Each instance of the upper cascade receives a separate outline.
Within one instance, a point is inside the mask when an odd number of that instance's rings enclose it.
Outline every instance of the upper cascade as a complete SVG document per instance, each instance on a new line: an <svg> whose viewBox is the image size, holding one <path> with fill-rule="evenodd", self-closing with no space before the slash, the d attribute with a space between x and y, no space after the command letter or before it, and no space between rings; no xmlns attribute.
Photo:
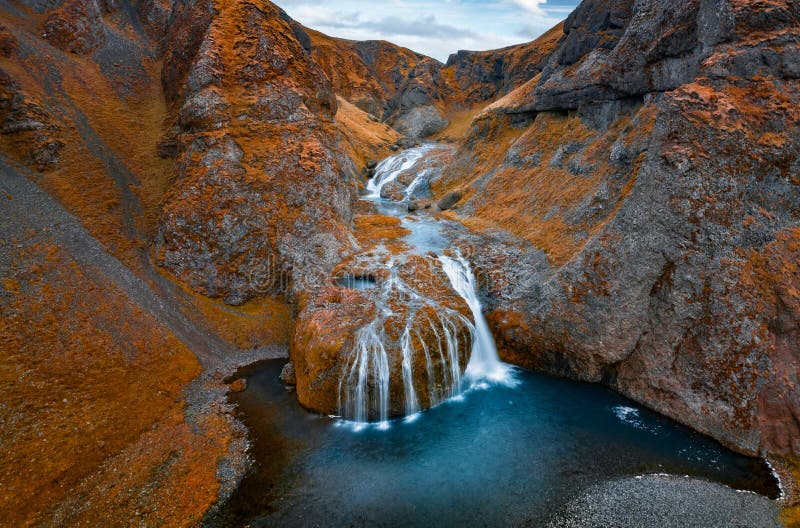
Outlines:
<svg viewBox="0 0 800 528"><path fill-rule="evenodd" d="M384 188L393 182L397 181L399 176L413 167L428 153L437 147L433 144L427 144L420 147L409 149L397 155L389 157L378 164L375 170L375 176L368 182L367 187L368 193L366 197L372 199L377 199L383 197ZM417 181L416 176L414 181Z"/></svg>

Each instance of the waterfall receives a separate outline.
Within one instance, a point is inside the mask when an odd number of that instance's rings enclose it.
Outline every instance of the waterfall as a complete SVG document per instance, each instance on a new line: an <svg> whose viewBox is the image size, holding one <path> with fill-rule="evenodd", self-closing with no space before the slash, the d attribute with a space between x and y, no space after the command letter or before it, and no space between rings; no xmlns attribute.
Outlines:
<svg viewBox="0 0 800 528"><path fill-rule="evenodd" d="M348 357L339 385L339 413L345 420L361 423L377 421L386 426L393 408L396 416L399 407L406 416L413 416L421 410L420 393L430 408L456 396L469 387L486 387L488 383L515 384L512 368L501 362L477 295L476 280L468 262L458 254L457 258L439 255L438 260L456 293L465 300L473 316L472 321L460 313L418 294L403 281L392 262L388 263L389 275L381 285L376 318L357 333L353 350ZM392 299L396 300L400 293L409 309L399 341L391 341L384 330L386 321L398 315L390 309ZM464 373L459 345L469 347L471 354ZM424 307L434 308L436 316L415 318L416 311ZM417 386L427 382L427 387ZM429 335L427 343L423 336ZM392 371L396 376L392 382Z"/></svg>
<svg viewBox="0 0 800 528"><path fill-rule="evenodd" d="M387 318L393 315L388 301L393 294L402 293L411 301L422 299L402 281L392 260L387 264L389 275L382 285L378 301L378 310L376 318L368 325L358 332L354 349L348 360L344 373L339 383L339 414L345 419L359 423L378 420L381 424L386 424L389 418L391 373L390 368L390 357L383 328ZM410 330L407 326L400 342L402 357L401 364L405 403L405 411L408 416L419 412L419 403L413 380L412 359L414 353Z"/></svg>
<svg viewBox="0 0 800 528"><path fill-rule="evenodd" d="M455 291L465 300L473 314L475 330L471 356L465 375L470 381L475 382L482 380L506 384L514 384L513 373L509 366L500 362L495 343L482 310L481 302L478 297L475 277L471 270L469 263L459 254L456 258L445 256L439 256L443 269Z"/></svg>
<svg viewBox="0 0 800 528"><path fill-rule="evenodd" d="M424 185L428 185L430 178L431 169L423 169L409 185L405 191L404 190L404 195L407 200L413 198L417 188Z"/></svg>
<svg viewBox="0 0 800 528"><path fill-rule="evenodd" d="M355 353L344 377L340 380L339 393L339 406L341 414L356 422L367 422L377 413L377 418L382 422L386 422L388 418L389 402L389 366L387 354L375 322L359 331L356 342Z"/></svg>
<svg viewBox="0 0 800 528"><path fill-rule="evenodd" d="M488 386L492 383L514 384L513 368L501 363L478 297L475 277L468 262L459 254L454 257L434 256L450 243L440 232L438 220L408 222L412 233L405 238L412 247L406 254L428 255L431 272L442 268L456 294L465 300L473 319L417 291L405 282L399 271L408 262L403 256L387 258L386 271L343 275L336 280L340 286L364 291L375 302L376 310L374 319L356 333L351 350L344 352L342 372L338 387L339 417L356 423L357 430L366 422L378 421L386 427L390 418L401 415L414 416L423 408L429 408L460 395L467 388ZM378 200L383 188L414 167L435 145L424 145L387 158L377 166L375 177L368 183L368 199ZM403 195L408 199L431 179L431 170L421 167ZM415 233L422 240L413 240ZM379 281L373 277L386 277Z"/></svg>
<svg viewBox="0 0 800 528"><path fill-rule="evenodd" d="M405 392L405 412L408 417L415 414L420 410L413 379L412 363L412 359L414 351L412 344L411 334L408 326L404 332L401 345L402 351L402 367L403 381Z"/></svg>
<svg viewBox="0 0 800 528"><path fill-rule="evenodd" d="M347 357L338 388L339 415L346 420L359 423L378 421L386 425L393 408L396 415L399 407L406 416L414 415L422 409L420 394L426 407L434 406L462 392L462 368L466 358L462 355L460 347L468 347L475 342L476 331L471 321L460 313L419 294L402 280L392 260L387 266L389 272L387 277L380 285L375 319L356 333L353 349ZM386 335L385 324L399 315L391 307L401 299L407 309L405 322L400 338L394 341ZM419 316L421 310L431 310L436 316ZM428 344L424 338L425 334L429 336Z"/></svg>
<svg viewBox="0 0 800 528"><path fill-rule="evenodd" d="M424 155L435 147L434 145L425 145L420 147L407 150L394 156L389 157L378 164L375 170L375 176L368 182L367 187L368 194L365 196L370 199L376 199L380 198L382 188L389 183L397 179L400 174L414 166Z"/></svg>

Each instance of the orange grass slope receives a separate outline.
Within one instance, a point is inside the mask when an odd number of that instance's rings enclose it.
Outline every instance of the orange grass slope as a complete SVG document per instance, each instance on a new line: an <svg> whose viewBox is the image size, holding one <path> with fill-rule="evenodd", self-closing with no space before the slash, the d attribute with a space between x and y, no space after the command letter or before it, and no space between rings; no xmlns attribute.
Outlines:
<svg viewBox="0 0 800 528"><path fill-rule="evenodd" d="M158 42L134 28L139 22L122 10L108 9L87 20L81 9L59 9L41 12L22 6L0 12L0 26L8 44L0 55L4 91L0 108L7 127L0 139L4 153L41 172L39 183L81 220L109 251L130 265L136 266L156 228L162 199L169 184L171 164L158 156L157 145L161 137L166 110L159 80ZM42 28L55 20L67 27L84 27L108 35L90 51L73 45L72 40L81 40L81 33L67 31L54 41L40 38L48 34Z"/></svg>
<svg viewBox="0 0 800 528"><path fill-rule="evenodd" d="M184 390L202 371L194 350L164 320L125 292L117 275L95 269L47 234L49 222L24 227L23 218L5 214L0 246L3 270L0 291L0 390L2 394L2 442L7 450L0 465L0 524L12 526L119 525L132 524L194 526L221 494L216 467L239 436L224 409L213 405L224 385L211 383L200 410L185 411ZM0 151L4 164L28 166L30 179L59 202L103 245L96 252L111 254L142 278L152 277L146 252L158 230L163 199L175 176L169 146L162 148L169 114L161 82L161 53L168 7L157 1L132 6L98 2L99 12L73 1L53 9L20 3L0 11ZM192 297L187 303L166 299L167 310L185 310L201 325L229 340L232 349L287 343L289 307L271 298L230 314L206 299L195 300L201 309L191 311ZM9 192L1 197L4 202L21 201L46 211L47 203ZM86 40L81 27L96 37Z"/></svg>
<svg viewBox="0 0 800 528"><path fill-rule="evenodd" d="M38 234L35 242L17 252L11 269L6 269L0 295L0 349L0 390L3 403L2 441L5 453L0 462L0 524L9 526L124 525L137 518L143 523L190 527L217 498L216 460L225 455L233 431L225 419L203 423L192 429L184 420L182 390L200 371L200 365L186 346L159 321L141 310L110 280L72 259L69 252ZM14 245L22 240L7 240Z"/></svg>
<svg viewBox="0 0 800 528"><path fill-rule="evenodd" d="M387 125L380 122L372 116L341 97L337 97L338 107L335 119L338 131L342 138L341 144L358 170L362 171L370 161L376 162L388 157L391 153L390 147L395 144L399 138L399 134Z"/></svg>
<svg viewBox="0 0 800 528"><path fill-rule="evenodd" d="M635 172L621 172L609 162L611 150L618 141L634 144L640 141L640 130L651 127L654 115L651 111L638 114L634 109L623 114L604 132L595 132L588 128L577 115L540 114L534 123L523 131L510 125L510 118L488 112L478 117L473 125L473 136L457 157L457 162L445 174L436 191L442 196L450 184L468 191L463 193L474 211L466 221L474 227L505 229L545 250L554 266L563 264L614 215L615 205L624 200L634 181ZM565 219L577 217L592 205L592 197L601 190L611 194L611 204L575 223Z"/></svg>

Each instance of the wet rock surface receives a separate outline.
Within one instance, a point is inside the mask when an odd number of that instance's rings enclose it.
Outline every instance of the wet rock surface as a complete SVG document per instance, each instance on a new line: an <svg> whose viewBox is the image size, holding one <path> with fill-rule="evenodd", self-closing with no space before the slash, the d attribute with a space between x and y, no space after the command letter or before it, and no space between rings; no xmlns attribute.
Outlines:
<svg viewBox="0 0 800 528"><path fill-rule="evenodd" d="M414 255L393 257L380 248L355 257L337 267L337 273L371 278L376 282L368 288L358 288L352 283L327 287L299 313L292 346L292 358L296 371L298 400L308 409L327 415L340 415L349 420L376 420L400 417L437 404L460 391L460 381L469 360L473 340L469 309L460 296L449 287L439 260L431 256ZM357 409L354 399L359 389L369 393L366 409ZM381 416L379 396L382 376L385 380L387 413Z"/></svg>

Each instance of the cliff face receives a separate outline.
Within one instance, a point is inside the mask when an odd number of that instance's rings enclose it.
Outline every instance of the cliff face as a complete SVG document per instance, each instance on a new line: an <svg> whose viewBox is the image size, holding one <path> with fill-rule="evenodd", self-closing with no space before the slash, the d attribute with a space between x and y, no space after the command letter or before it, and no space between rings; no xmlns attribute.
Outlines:
<svg viewBox="0 0 800 528"><path fill-rule="evenodd" d="M420 54L384 41L352 41L330 37L316 31L307 29L311 42L312 55L330 80L335 92L364 111L378 118L388 117L390 102L398 96L410 73L419 63L430 59Z"/></svg>
<svg viewBox="0 0 800 528"><path fill-rule="evenodd" d="M488 108L474 121L470 139L463 145L439 192L458 186L464 196L460 214L480 232L502 227L518 236L524 251L502 254L485 242L475 257L488 274L486 289L493 302L492 322L508 360L531 367L608 385L744 452L800 455L800 412L797 249L800 202L799 173L800 15L796 2L586 1L565 22L565 33L540 75Z"/></svg>
<svg viewBox="0 0 800 528"><path fill-rule="evenodd" d="M156 252L157 261L202 295L223 298L227 304L240 304L259 294L301 290L330 269L351 244L347 236L351 202L357 189L353 164L338 152L336 129L333 120L338 105L329 81L310 55L309 41L302 28L269 3L231 2L188 4L180 10L168 36L163 78L167 99L172 105L177 156L176 180L165 205Z"/></svg>
<svg viewBox="0 0 800 528"><path fill-rule="evenodd" d="M371 115L390 124L402 134L415 138L430 137L448 126L449 120L462 111L476 109L522 85L540 72L562 33L562 26L558 25L534 42L486 52L461 51L451 56L446 65L436 60L384 41L351 41L329 37L318 32L306 30L311 37L312 55L328 76L336 93Z"/></svg>
<svg viewBox="0 0 800 528"><path fill-rule="evenodd" d="M563 33L563 24L559 24L533 42L490 51L460 51L450 56L445 67L446 74L450 77L463 104L474 105L491 101L516 89L537 75L545 67L550 56Z"/></svg>
<svg viewBox="0 0 800 528"><path fill-rule="evenodd" d="M287 299L272 294L295 292L310 282L350 247L349 206L358 187L352 162L385 155L397 134L351 108L340 109L327 78L310 57L305 31L271 3L156 2L13 2L0 8L0 217L0 344L0 365L7 374L0 383L4 427L0 437L10 452L0 465L0 525L118 525L137 519L146 525L195 526L214 503L227 496L244 470L245 440L226 403L224 378L238 363L286 353L291 319Z"/></svg>
<svg viewBox="0 0 800 528"><path fill-rule="evenodd" d="M216 462L241 449L243 441L232 420L218 407L225 388L218 384L186 411L187 385L211 364L217 348L184 314L180 297L168 295L147 261L147 249L157 229L161 202L170 180L170 162L159 158L157 148L166 111L160 80L160 55L167 8L159 2L124 3L67 1L11 2L0 7L0 234L0 352L3 456L0 468L0 525L13 526L121 525L137 518L141 524L188 525L197 523L223 492ZM230 456L231 467L241 465Z"/></svg>

